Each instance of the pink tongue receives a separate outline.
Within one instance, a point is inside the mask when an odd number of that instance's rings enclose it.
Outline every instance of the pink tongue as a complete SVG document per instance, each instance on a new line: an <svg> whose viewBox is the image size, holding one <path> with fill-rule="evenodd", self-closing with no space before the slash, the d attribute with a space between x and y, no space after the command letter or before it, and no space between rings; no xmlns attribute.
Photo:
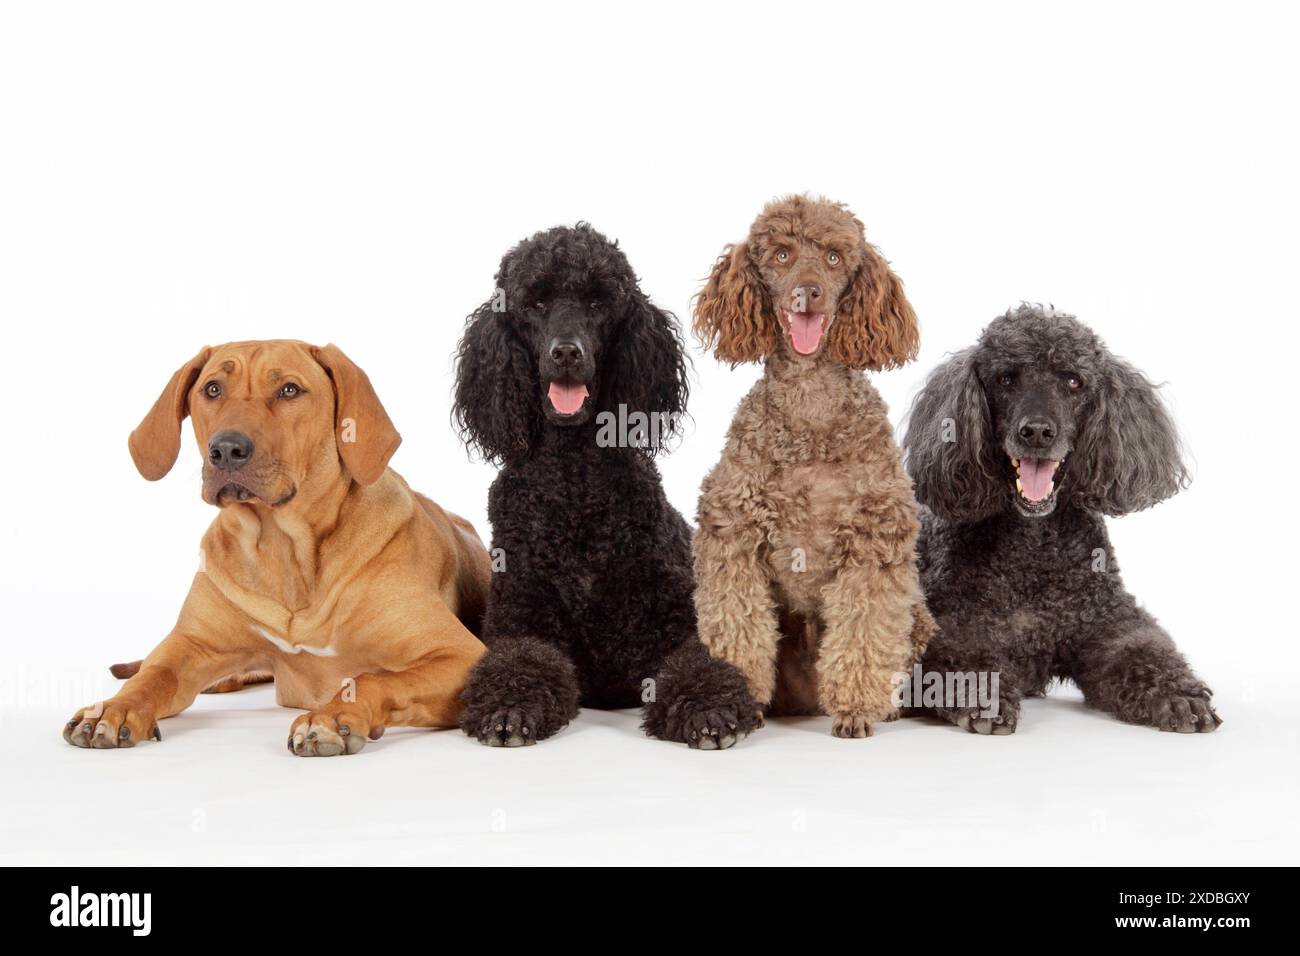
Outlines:
<svg viewBox="0 0 1300 956"><path fill-rule="evenodd" d="M576 413L581 407L588 395L588 391L585 385L554 382L549 385L548 396L554 408L562 414L569 415Z"/></svg>
<svg viewBox="0 0 1300 956"><path fill-rule="evenodd" d="M823 333L823 323L824 315L819 313L788 313L792 343L796 351L804 355L809 355L817 350Z"/></svg>
<svg viewBox="0 0 1300 956"><path fill-rule="evenodd" d="M1054 473L1058 465L1057 461L1049 459L1040 459L1022 458L1018 470L1023 496L1031 502L1041 501L1047 497Z"/></svg>

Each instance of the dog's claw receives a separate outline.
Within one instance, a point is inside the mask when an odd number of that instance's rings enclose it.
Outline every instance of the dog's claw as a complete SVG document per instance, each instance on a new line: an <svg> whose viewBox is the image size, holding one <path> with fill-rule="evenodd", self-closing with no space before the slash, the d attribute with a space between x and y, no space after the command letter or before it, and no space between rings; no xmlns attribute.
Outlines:
<svg viewBox="0 0 1300 956"><path fill-rule="evenodd" d="M296 755L305 757L320 756L352 755L361 751L366 744L367 734L353 733L353 727L366 724L349 715L346 723L328 709L303 715L296 719L291 729L287 748ZM372 729L369 739L377 739Z"/></svg>
<svg viewBox="0 0 1300 956"><path fill-rule="evenodd" d="M479 742L487 746L513 748L533 746L539 739L536 734L541 715L533 709L519 706L505 706L499 711L484 718L480 725L478 733L474 735Z"/></svg>
<svg viewBox="0 0 1300 956"><path fill-rule="evenodd" d="M733 710L723 709L716 710L703 710L687 717L683 731L683 739L691 749L707 751L728 749L745 735L738 732L739 722Z"/></svg>
<svg viewBox="0 0 1300 956"><path fill-rule="evenodd" d="M832 734L837 737L849 739L863 739L873 736L872 720L867 714L859 712L845 712L834 715L832 725Z"/></svg>
<svg viewBox="0 0 1300 956"><path fill-rule="evenodd" d="M115 698L84 708L64 724L62 735L67 743L82 749L130 749L136 745L136 741L147 736L145 729L153 724L152 717L146 709L126 701Z"/></svg>
<svg viewBox="0 0 1300 956"><path fill-rule="evenodd" d="M982 716L982 708L970 708L945 712L951 721L959 728L973 734L989 736L1002 736L1014 734L1018 724L1019 704L1011 702L1004 698L1000 698L997 714L991 717Z"/></svg>
<svg viewBox="0 0 1300 956"><path fill-rule="evenodd" d="M1151 723L1161 731L1180 733L1209 733L1214 731L1223 723L1213 708L1208 695L1194 693L1185 695L1175 694L1153 698L1150 705Z"/></svg>

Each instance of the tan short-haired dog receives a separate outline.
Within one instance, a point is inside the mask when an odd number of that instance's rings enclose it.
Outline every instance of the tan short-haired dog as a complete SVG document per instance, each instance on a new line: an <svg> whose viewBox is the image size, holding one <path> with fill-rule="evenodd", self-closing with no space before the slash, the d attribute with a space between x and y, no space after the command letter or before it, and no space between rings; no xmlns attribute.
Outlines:
<svg viewBox="0 0 1300 956"><path fill-rule="evenodd" d="M113 698L80 711L65 725L64 738L80 748L121 748L158 734L157 721L186 709L203 688L254 672L271 673L282 706L308 709L290 726L289 749L300 756L354 754L390 726L453 727L469 669L484 651L476 635L490 577L490 557L471 526L410 489L387 464L401 440L363 371L334 346L317 347L294 341L265 341L205 348L175 373L128 443L142 476L155 481L169 472L179 454L181 421L189 415L204 459L202 498L222 509L201 542L203 560L175 626Z"/></svg>

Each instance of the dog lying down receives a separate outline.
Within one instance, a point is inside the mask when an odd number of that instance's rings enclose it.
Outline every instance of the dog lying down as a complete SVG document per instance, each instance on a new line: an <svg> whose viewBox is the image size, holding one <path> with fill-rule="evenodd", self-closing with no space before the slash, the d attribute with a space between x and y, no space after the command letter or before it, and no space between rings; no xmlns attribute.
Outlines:
<svg viewBox="0 0 1300 956"><path fill-rule="evenodd" d="M317 347L294 341L237 342L203 350L177 370L128 443L136 466L147 480L167 475L179 455L181 423L189 415L203 460L202 498L220 510L202 541L202 561L172 632L140 663L113 668L128 680L113 698L78 710L63 728L65 741L87 749L122 749L148 738L162 740L157 722L187 708L201 689L228 690L273 675L279 704L309 711L293 721L287 738L290 751L303 757L355 754L391 726L454 727L469 670L484 651L477 637L490 577L489 555L471 526L414 491L387 464L401 440L365 374L335 346Z"/></svg>
<svg viewBox="0 0 1300 956"><path fill-rule="evenodd" d="M1022 697L1042 694L1053 679L1069 679L1080 687L1088 704L1128 722L1184 733L1211 733L1222 723L1212 707L1210 689L1196 677L1166 632L1124 587L1103 519L1142 510L1175 494L1188 482L1174 425L1151 384L1138 370L1112 354L1091 330L1072 317L1027 303L990 323L975 345L935 369L914 403L904 442L907 466L923 509L920 554L922 584L939 627L921 663L926 674L999 674L999 699L992 710L948 700L936 712L964 729L979 734L1011 734L1017 727Z"/></svg>

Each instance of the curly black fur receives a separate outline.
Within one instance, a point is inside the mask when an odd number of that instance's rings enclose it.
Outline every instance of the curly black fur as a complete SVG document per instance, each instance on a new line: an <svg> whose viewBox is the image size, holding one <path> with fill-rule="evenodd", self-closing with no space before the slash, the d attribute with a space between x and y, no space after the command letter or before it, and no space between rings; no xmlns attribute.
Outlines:
<svg viewBox="0 0 1300 956"><path fill-rule="evenodd" d="M464 730L491 746L516 746L532 744L561 730L578 710L578 685L574 665L560 650L540 640L524 637L498 643L476 666L473 673L478 693L461 697L465 705L459 723Z"/></svg>
<svg viewBox="0 0 1300 956"><path fill-rule="evenodd" d="M1092 331L1072 317L1027 303L990 323L975 346L958 354L934 371L912 407L904 443L907 465L923 508L920 556L923 587L940 629L925 653L923 669L940 673L1000 672L999 716L979 719L976 707L942 707L939 713L973 733L1011 733L1017 726L1021 698L1043 693L1052 679L1073 679L1089 704L1127 721L1179 732L1212 732L1221 722L1211 706L1211 691L1194 675L1169 636L1124 588L1102 517L1144 509L1174 494L1188 483L1175 428L1152 386L1139 371L1110 353ZM1017 489L1018 460L1057 462L1051 493L1034 501Z"/></svg>
<svg viewBox="0 0 1300 956"><path fill-rule="evenodd" d="M696 636L689 526L667 500L653 458L678 431L688 395L686 358L675 319L645 297L626 258L614 243L586 224L540 232L505 254L496 277L497 293L470 316L458 353L454 417L466 442L502 467L488 494L495 566L482 634L489 651L471 673L461 727L485 744L514 746L544 739L567 724L582 706L617 709L645 704L643 726L649 734L707 749L723 748L756 726L758 709L738 671L706 654ZM657 416L654 430L626 433L627 442L610 445L601 429L636 412ZM559 386L584 396L575 411L552 399Z"/></svg>

